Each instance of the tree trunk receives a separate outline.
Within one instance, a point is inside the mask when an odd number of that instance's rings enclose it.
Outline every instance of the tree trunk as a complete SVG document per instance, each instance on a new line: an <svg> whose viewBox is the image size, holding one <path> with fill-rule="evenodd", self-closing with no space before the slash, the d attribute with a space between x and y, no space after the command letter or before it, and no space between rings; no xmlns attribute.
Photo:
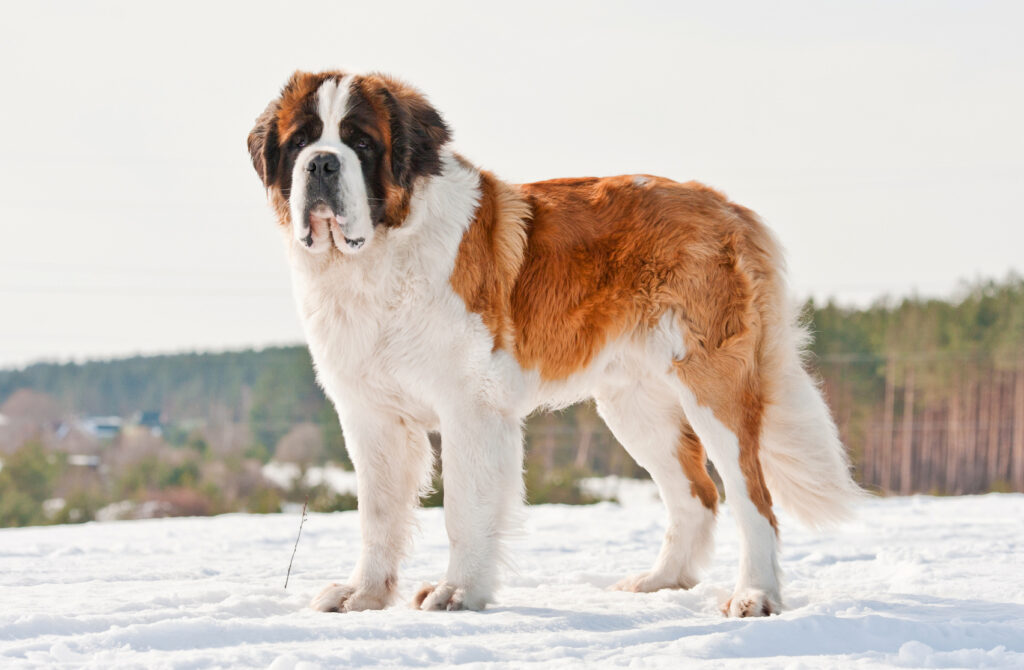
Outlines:
<svg viewBox="0 0 1024 670"><path fill-rule="evenodd" d="M986 468L984 490L990 490L999 477L999 415L1001 407L1001 374L994 370L988 378L987 409L987 443Z"/></svg>
<svg viewBox="0 0 1024 670"><path fill-rule="evenodd" d="M894 411L894 397L895 393L893 375L893 361L891 357L887 362L886 379L881 442L880 475L880 485L884 492L892 491L893 485L893 433Z"/></svg>
<svg viewBox="0 0 1024 670"><path fill-rule="evenodd" d="M1024 492L1024 360L1020 360L1015 376L1015 398L1013 428L1013 474L1012 480L1015 491Z"/></svg>
<svg viewBox="0 0 1024 670"><path fill-rule="evenodd" d="M934 480L936 464L943 454L941 440L937 438L933 424L937 419L937 412L926 405L923 415L923 424L920 444L921 456L921 471L918 477L918 489L923 492L930 492L934 490Z"/></svg>
<svg viewBox="0 0 1024 670"><path fill-rule="evenodd" d="M904 495L911 493L913 486L912 480L914 463L913 452L914 405L915 382L913 369L908 369L904 379L903 420L901 447L900 472L900 493Z"/></svg>
<svg viewBox="0 0 1024 670"><path fill-rule="evenodd" d="M578 469L589 469L589 456L593 441L594 435L600 420L592 403L587 403L577 407L575 412L576 426L578 437L574 466Z"/></svg>
<svg viewBox="0 0 1024 670"><path fill-rule="evenodd" d="M963 488L958 492L970 494L977 492L978 484L978 466L979 456L977 447L978 443L979 423L978 413L979 405L979 384L973 368L968 379L964 419L961 423L963 454Z"/></svg>
<svg viewBox="0 0 1024 670"><path fill-rule="evenodd" d="M593 431L587 428L581 427L574 464L574 467L579 470L588 470L589 454L593 436Z"/></svg>
<svg viewBox="0 0 1024 670"><path fill-rule="evenodd" d="M996 479L1008 485L1012 479L1010 468L1013 443L1013 417L1014 403L1013 382L1015 378L1012 372L1003 372L1000 376L1000 399L997 423L998 445L998 456L996 470Z"/></svg>
<svg viewBox="0 0 1024 670"><path fill-rule="evenodd" d="M962 385L957 382L955 394L948 401L947 443L945 476L942 488L943 492L947 494L957 493L960 480L959 463L962 441L960 430L962 395Z"/></svg>
<svg viewBox="0 0 1024 670"><path fill-rule="evenodd" d="M545 472L551 472L554 468L555 454L557 443L555 432L559 426L554 412L548 414L542 422L543 432L540 440L538 440L538 450L542 466Z"/></svg>

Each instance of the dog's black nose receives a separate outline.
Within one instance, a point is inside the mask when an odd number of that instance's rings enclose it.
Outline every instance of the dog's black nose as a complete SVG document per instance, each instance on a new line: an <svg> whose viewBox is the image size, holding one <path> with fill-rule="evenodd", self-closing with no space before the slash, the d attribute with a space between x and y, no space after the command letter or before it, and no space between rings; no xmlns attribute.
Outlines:
<svg viewBox="0 0 1024 670"><path fill-rule="evenodd" d="M314 156L307 165L307 171L315 175L324 175L338 172L340 169L340 161L337 155L330 153L321 153Z"/></svg>

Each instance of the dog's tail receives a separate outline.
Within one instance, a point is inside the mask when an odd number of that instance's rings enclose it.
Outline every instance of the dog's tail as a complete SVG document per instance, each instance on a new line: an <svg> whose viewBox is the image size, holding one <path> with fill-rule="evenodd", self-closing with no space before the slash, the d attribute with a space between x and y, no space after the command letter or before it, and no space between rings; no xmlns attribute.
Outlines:
<svg viewBox="0 0 1024 670"><path fill-rule="evenodd" d="M850 461L818 384L804 368L804 356L811 338L807 326L801 321L796 303L786 295L785 287L780 277L779 291L769 315L764 313L765 333L761 361L767 386L767 401L763 418L759 454L767 486L774 501L811 528L837 523L851 516L854 504L868 496L852 479Z"/></svg>

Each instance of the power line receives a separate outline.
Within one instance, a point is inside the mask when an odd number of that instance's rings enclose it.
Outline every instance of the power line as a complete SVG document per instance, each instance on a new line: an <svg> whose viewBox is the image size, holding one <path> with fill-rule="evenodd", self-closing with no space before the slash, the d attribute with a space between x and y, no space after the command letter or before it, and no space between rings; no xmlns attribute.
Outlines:
<svg viewBox="0 0 1024 670"><path fill-rule="evenodd" d="M107 297L151 297L155 295L163 297L218 298L291 298L291 292L285 289L277 290L257 289L247 290L230 287L139 287L135 286L113 287L94 287L72 286L55 287L35 286L30 287L18 286L0 286L0 292L20 294L71 295L93 295Z"/></svg>

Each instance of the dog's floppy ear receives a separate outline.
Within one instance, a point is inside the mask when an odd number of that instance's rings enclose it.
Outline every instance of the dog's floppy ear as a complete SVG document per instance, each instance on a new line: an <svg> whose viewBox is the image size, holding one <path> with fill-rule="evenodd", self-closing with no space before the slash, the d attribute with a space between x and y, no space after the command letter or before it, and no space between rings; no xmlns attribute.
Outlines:
<svg viewBox="0 0 1024 670"><path fill-rule="evenodd" d="M450 131L440 115L421 94L404 85L389 81L382 89L389 112L392 150L391 161L394 180L401 188L409 188L416 177L441 173L440 149L450 138Z"/></svg>
<svg viewBox="0 0 1024 670"><path fill-rule="evenodd" d="M275 100L270 103L265 110L257 119L254 127L248 135L248 148L255 169L265 187L269 187L277 178L277 171L280 150L276 119L279 108L279 101Z"/></svg>

